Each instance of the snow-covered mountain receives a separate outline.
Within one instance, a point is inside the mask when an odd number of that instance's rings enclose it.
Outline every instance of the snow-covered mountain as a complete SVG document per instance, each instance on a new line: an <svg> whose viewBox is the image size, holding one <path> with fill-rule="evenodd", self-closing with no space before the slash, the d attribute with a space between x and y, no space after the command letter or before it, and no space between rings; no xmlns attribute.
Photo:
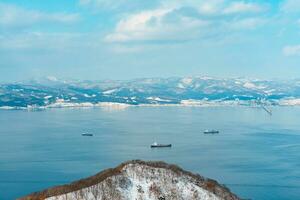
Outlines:
<svg viewBox="0 0 300 200"><path fill-rule="evenodd" d="M213 180L202 177L183 170L175 165L171 165L161 162L147 162L136 160L124 163L113 169L105 170L94 176L67 185L51 188L41 192L35 193L26 197L21 198L20 200L77 200L103 200L107 199L116 200L194 200L240 200L237 196L231 193L229 189Z"/></svg>
<svg viewBox="0 0 300 200"><path fill-rule="evenodd" d="M91 106L100 105L104 102L135 105L147 104L152 105L200 105L233 104L252 105L258 102L262 102L274 105L300 105L300 79L284 81L282 80L265 80L238 78L223 79L208 77L191 77L181 78L177 77L167 78L148 78L123 81L115 81L111 80L101 81L92 81L62 80L52 77L48 77L45 79L33 80L26 82L0 85L0 107L5 108L49 107L82 106Z"/></svg>

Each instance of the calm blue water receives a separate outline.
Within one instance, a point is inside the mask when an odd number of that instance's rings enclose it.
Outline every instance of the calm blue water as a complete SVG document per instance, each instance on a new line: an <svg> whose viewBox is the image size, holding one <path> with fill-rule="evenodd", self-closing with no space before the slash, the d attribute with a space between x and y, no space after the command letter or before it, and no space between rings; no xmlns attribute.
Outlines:
<svg viewBox="0 0 300 200"><path fill-rule="evenodd" d="M273 108L273 116L269 116L265 111L253 108L230 107L202 108L174 107L135 107L119 111L100 109L55 109L37 112L19 111L0 111L0 200L9 200L51 186L65 183L94 174L105 168L113 167L124 161L132 159L159 160L177 164L186 169L217 180L227 185L230 189L241 197L262 200L288 200L300 199L300 108L290 107L281 107ZM170 149L150 149L149 145L155 140L162 143L171 143L175 146ZM211 128L221 130L219 135L203 135L202 130ZM85 131L95 133L95 137L82 137L81 133Z"/></svg>

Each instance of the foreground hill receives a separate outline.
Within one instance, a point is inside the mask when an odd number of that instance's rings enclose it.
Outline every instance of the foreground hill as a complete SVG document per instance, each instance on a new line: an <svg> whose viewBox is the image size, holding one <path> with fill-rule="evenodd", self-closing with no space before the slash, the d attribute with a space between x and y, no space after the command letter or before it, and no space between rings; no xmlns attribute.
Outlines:
<svg viewBox="0 0 300 200"><path fill-rule="evenodd" d="M240 200L237 196L233 194L225 187L213 180L202 177L183 170L175 165L171 165L161 162L147 162L136 160L124 163L113 169L105 170L94 176L66 185L52 188L32 194L26 197L20 198L20 200L41 200L45 199L50 200L106 200L110 199L119 200L176 200L233 200Z"/></svg>
<svg viewBox="0 0 300 200"><path fill-rule="evenodd" d="M272 105L300 105L300 80L291 80L287 81L247 79L240 78L222 79L207 77L171 78L149 78L124 81L92 81L60 80L53 77L44 79L12 84L0 84L0 108L22 108L72 107L91 106L101 106L103 102L131 105L217 105L221 104L232 105L256 105L262 103Z"/></svg>

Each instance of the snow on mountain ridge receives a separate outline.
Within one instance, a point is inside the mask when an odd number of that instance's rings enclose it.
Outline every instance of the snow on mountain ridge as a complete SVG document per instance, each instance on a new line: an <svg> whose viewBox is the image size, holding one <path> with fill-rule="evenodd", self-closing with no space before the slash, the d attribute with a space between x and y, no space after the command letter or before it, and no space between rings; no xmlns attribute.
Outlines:
<svg viewBox="0 0 300 200"><path fill-rule="evenodd" d="M170 78L137 79L133 80L123 81L66 81L59 80L55 82L44 81L14 84L4 84L0 85L0 107L20 107L25 108L28 106L48 106L56 103L56 99L63 99L67 102L77 105L84 103L96 104L102 102L110 102L125 103L134 105L145 104L179 104L183 100L191 99L198 100L205 98L209 101L222 100L230 101L235 100L244 100L253 101L261 99L265 99L274 105L278 105L278 100L289 98L300 98L300 88L299 81L270 81L238 78L234 79L222 79L202 77L187 77L183 78L175 77ZM170 100L171 101L159 101L158 98ZM148 97L157 97L156 101ZM133 100L131 97L135 97Z"/></svg>
<svg viewBox="0 0 300 200"><path fill-rule="evenodd" d="M240 200L237 196L231 193L229 189L217 183L216 181L202 177L183 170L175 165L171 165L161 162L147 162L137 160L124 163L113 169L110 169L103 171L96 175L73 183L69 185L59 186L21 198L20 200L33 200L37 199L54 200L79 200L83 199L88 200L102 200L106 199L121 200L131 200L135 199L144 200L170 199L175 200L187 199L192 200Z"/></svg>

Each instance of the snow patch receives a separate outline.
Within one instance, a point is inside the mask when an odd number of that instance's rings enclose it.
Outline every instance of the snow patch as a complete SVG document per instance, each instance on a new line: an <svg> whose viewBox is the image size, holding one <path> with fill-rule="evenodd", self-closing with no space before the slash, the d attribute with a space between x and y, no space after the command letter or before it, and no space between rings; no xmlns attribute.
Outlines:
<svg viewBox="0 0 300 200"><path fill-rule="evenodd" d="M192 83L193 81L193 79L191 78L187 78L189 77L181 79L181 82L186 85L188 85Z"/></svg>
<svg viewBox="0 0 300 200"><path fill-rule="evenodd" d="M62 195L48 198L45 200L62 200L77 199L94 200L107 199L130 200L140 199L141 200L156 200L160 198L169 199L207 200L220 200L222 199L209 191L197 185L197 180L190 176L180 173L176 173L170 169L160 168L137 164L128 164L122 169L120 174L110 177L95 185Z"/></svg>
<svg viewBox="0 0 300 200"><path fill-rule="evenodd" d="M49 99L53 97L50 95L46 96L45 95L44 99Z"/></svg>
<svg viewBox="0 0 300 200"><path fill-rule="evenodd" d="M58 81L58 78L57 78L53 76L47 76L46 78L47 80L55 82Z"/></svg>
<svg viewBox="0 0 300 200"><path fill-rule="evenodd" d="M96 97L96 95L94 93L93 95L83 94L84 97L89 98Z"/></svg>
<svg viewBox="0 0 300 200"><path fill-rule="evenodd" d="M110 89L112 90L108 90L101 93L108 95L109 94L111 94L117 91L117 89Z"/></svg>
<svg viewBox="0 0 300 200"><path fill-rule="evenodd" d="M183 89L186 87L181 83L178 83L177 87Z"/></svg>
<svg viewBox="0 0 300 200"><path fill-rule="evenodd" d="M157 101L164 102L171 102L171 100L163 99L159 97L147 97L147 100Z"/></svg>
<svg viewBox="0 0 300 200"><path fill-rule="evenodd" d="M246 88L251 89L256 89L260 90L261 89L265 89L266 87L261 85L259 86L258 86L251 82L246 82L246 84L245 82L243 86Z"/></svg>

